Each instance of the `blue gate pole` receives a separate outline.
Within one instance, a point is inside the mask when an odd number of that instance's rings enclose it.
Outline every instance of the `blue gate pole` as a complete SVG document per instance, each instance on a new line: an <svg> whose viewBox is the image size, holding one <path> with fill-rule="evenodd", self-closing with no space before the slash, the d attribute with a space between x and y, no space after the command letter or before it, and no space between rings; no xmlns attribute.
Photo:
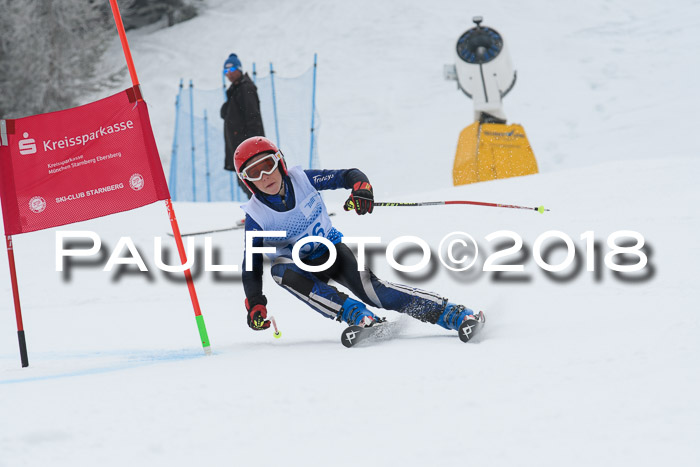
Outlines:
<svg viewBox="0 0 700 467"><path fill-rule="evenodd" d="M177 198L177 159L178 143L177 145L179 126L179 120L180 102L183 86L182 77L179 84L179 89L175 101L176 114L175 117L175 126L172 151L170 165L170 183L171 199L176 202Z"/></svg>
<svg viewBox="0 0 700 467"><path fill-rule="evenodd" d="M312 89L312 100L311 117L310 140L310 148L309 165L309 169L313 168L314 139L315 112L315 97L316 89L317 67L317 53L315 53L314 56L313 82Z"/></svg>
<svg viewBox="0 0 700 467"><path fill-rule="evenodd" d="M204 132L205 154L206 173L207 193L207 202L211 202L210 177L209 151L208 138L208 127L207 112L205 108L204 113Z"/></svg>
<svg viewBox="0 0 700 467"><path fill-rule="evenodd" d="M256 64L254 61L252 65L252 69L253 79L254 83L256 83L257 74L256 69Z"/></svg>
<svg viewBox="0 0 700 467"><path fill-rule="evenodd" d="M195 143L194 120L193 91L193 83L191 79L189 84L190 88L189 98L190 102L190 120L191 142L191 152L192 174L192 184L193 202L196 201L196 176L195 155Z"/></svg>
<svg viewBox="0 0 700 467"><path fill-rule="evenodd" d="M270 76L272 93L273 105L273 111L275 124L275 128L276 142L278 149L280 146L280 141L278 125L278 118L277 113L276 98L274 82L274 71L273 66L271 61L270 64Z"/></svg>

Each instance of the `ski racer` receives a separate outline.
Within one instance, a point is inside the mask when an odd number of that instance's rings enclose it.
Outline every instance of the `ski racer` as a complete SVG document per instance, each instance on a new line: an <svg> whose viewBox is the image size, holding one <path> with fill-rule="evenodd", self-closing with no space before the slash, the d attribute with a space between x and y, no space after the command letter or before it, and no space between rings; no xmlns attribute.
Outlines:
<svg viewBox="0 0 700 467"><path fill-rule="evenodd" d="M276 145L264 137L247 138L236 150L233 158L237 174L253 193L252 198L240 207L246 212L245 223L246 237L250 231L286 231L286 237L256 237L251 244L255 247L275 247L275 253L267 253L272 263L271 272L275 282L325 317L363 327L371 326L382 321L367 306L398 311L425 322L436 324L448 330L457 330L465 320L483 321L483 313L476 314L462 305L452 303L439 294L385 281L376 277L370 270L358 271L357 259L348 246L341 242L343 235L333 227L319 190L348 189L352 191L345 206L352 206L358 215L372 214L373 210L373 190L368 178L359 169L333 170L304 170L300 167L287 168L283 155ZM252 253L252 270L248 272L244 254L242 279L246 297L247 323L254 331L270 328L266 306L268 302L263 292L263 264L262 253ZM296 265L292 259L292 249L297 241L307 236L323 236L335 246L337 254L335 262L327 269L320 272L308 272ZM315 266L325 264L330 254L328 248L322 243L311 242L300 249L300 257L306 265ZM356 299L329 284L331 280L348 289Z"/></svg>

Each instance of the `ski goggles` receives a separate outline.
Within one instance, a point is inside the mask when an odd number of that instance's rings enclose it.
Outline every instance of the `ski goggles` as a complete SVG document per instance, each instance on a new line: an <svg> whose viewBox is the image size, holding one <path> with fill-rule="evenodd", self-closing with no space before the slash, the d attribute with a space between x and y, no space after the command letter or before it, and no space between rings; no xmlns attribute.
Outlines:
<svg viewBox="0 0 700 467"><path fill-rule="evenodd" d="M254 181L258 181L262 179L263 175L270 175L277 169L279 162L282 158L282 154L279 150L278 152L265 156L251 164L240 172L239 177L244 180Z"/></svg>
<svg viewBox="0 0 700 467"><path fill-rule="evenodd" d="M225 75L230 72L233 72L237 70L238 68L239 67L230 66L232 67L224 68L223 73Z"/></svg>

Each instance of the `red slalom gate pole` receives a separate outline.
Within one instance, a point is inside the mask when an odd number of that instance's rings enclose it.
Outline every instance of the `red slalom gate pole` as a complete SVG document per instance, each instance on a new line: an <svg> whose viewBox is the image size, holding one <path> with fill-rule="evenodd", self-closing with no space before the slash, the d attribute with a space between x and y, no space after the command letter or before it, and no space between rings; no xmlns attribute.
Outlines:
<svg viewBox="0 0 700 467"><path fill-rule="evenodd" d="M119 8L116 0L110 0L110 4L127 64L134 89L140 86L131 54ZM184 272L188 289L194 310L196 320L202 344L206 354L211 354L210 343L195 288L190 269L186 269ZM168 215L180 258L183 265L187 262L186 253L172 203L171 199L167 199L165 202ZM138 100L143 101L139 94Z"/></svg>
<svg viewBox="0 0 700 467"><path fill-rule="evenodd" d="M184 272L190 296L193 306L198 329L203 347L207 355L211 354L211 350L207 332L195 288L190 269L186 269ZM186 264L187 260L185 249L171 200L167 199L165 203L180 258L182 264Z"/></svg>
<svg viewBox="0 0 700 467"><path fill-rule="evenodd" d="M120 39L132 82L134 86L138 86L139 84L133 61L127 39L122 19L117 2L116 0L110 0L110 4Z"/></svg>
<svg viewBox="0 0 700 467"><path fill-rule="evenodd" d="M12 236L6 236L6 242L9 266L10 270L12 290L17 324L19 346L20 350L21 364L23 368L29 366L27 349L23 325L17 278L14 256Z"/></svg>

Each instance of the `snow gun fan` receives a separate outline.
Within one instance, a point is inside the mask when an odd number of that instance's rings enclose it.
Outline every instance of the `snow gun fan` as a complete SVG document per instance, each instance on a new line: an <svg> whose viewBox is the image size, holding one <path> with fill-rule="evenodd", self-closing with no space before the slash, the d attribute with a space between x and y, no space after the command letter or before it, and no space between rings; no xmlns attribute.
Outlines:
<svg viewBox="0 0 700 467"><path fill-rule="evenodd" d="M538 173L537 163L524 130L520 124L506 124L506 117L502 107L502 100L514 86L516 77L503 37L494 29L481 25L482 17L476 16L472 21L477 25L461 35L456 44L457 61L455 65L445 65L444 72L446 79L457 81L458 86L474 103L474 123L463 129L459 136L453 171L453 184L458 185Z"/></svg>

